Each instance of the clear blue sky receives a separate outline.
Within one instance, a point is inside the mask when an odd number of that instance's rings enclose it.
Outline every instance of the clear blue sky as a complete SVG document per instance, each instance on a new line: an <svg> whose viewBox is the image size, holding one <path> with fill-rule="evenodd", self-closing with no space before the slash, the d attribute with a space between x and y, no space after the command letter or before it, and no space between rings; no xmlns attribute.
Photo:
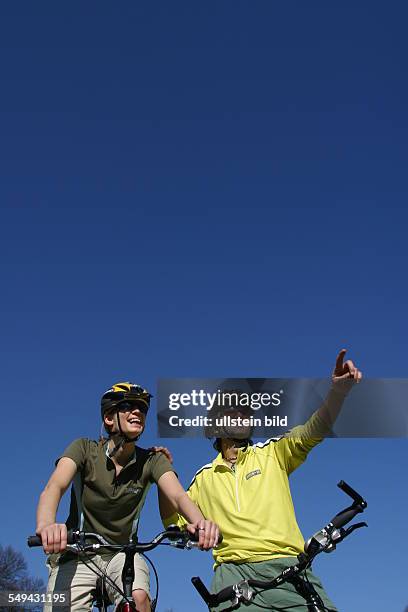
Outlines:
<svg viewBox="0 0 408 612"><path fill-rule="evenodd" d="M407 307L407 78L406 4L371 2L204 2L100 2L12 2L0 6L1 84L0 174L2 299L1 303L3 452L2 489L7 494L0 510L1 541L25 552L32 574L45 577L42 552L25 550L25 537L34 531L37 498L60 451L75 437L99 435L99 395L117 379L132 379L154 390L158 377L325 376L330 372L338 349L345 345L367 377L406 377ZM395 578L406 565L407 441L397 440L330 440L314 451L292 481L298 519L305 536L322 526L347 500L335 485L342 477L367 496L369 529L356 534L334 554L318 561L315 568L341 611L401 612L408 603L406 583ZM210 580L210 557L202 553L163 550L152 554L161 575L161 599L158 610L197 611L204 609L188 581L194 573ZM180 478L186 486L196 469L213 457L208 442L170 441ZM160 529L154 490L144 510L142 536L148 538ZM143 441L147 447L157 440L153 413Z"/></svg>

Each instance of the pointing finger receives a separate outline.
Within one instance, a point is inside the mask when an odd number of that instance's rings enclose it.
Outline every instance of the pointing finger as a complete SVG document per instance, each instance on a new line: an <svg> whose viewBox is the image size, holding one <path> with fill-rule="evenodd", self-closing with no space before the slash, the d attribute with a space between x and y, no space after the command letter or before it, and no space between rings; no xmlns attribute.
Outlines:
<svg viewBox="0 0 408 612"><path fill-rule="evenodd" d="M335 370L338 371L343 369L343 360L347 350L345 349L341 349L338 354L336 359Z"/></svg>

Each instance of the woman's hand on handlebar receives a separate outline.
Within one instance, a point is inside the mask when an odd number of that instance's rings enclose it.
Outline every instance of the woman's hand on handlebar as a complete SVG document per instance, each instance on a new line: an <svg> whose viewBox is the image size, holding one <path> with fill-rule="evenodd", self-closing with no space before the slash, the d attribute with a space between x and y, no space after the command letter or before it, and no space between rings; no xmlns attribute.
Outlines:
<svg viewBox="0 0 408 612"><path fill-rule="evenodd" d="M67 544L67 526L63 523L53 523L36 530L37 535L41 536L43 549L46 554L59 553L65 551Z"/></svg>
<svg viewBox="0 0 408 612"><path fill-rule="evenodd" d="M219 529L217 524L209 520L202 519L196 522L187 524L187 530L193 534L198 533L198 547L202 550L209 550L217 546L219 538Z"/></svg>

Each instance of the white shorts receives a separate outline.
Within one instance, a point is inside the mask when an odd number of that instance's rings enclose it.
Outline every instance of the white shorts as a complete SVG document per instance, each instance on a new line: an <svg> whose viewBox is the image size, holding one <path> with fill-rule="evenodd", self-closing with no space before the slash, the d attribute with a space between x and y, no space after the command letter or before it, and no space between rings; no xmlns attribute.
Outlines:
<svg viewBox="0 0 408 612"><path fill-rule="evenodd" d="M47 593L56 597L56 594L64 591L70 593L70 605L64 607L60 602L57 606L47 602L44 606L44 612L87 612L91 610L92 600L92 592L95 588L98 577L87 565L78 558L58 564L60 555L55 555L48 556L47 565L49 572L49 577L47 589ZM121 575L126 554L122 553L114 554L92 555L91 559L101 569L123 590ZM134 561L135 578L132 587L132 591L139 589L143 590L151 600L149 584L149 571L146 562L141 555L135 554ZM117 605L123 597L105 580L107 593L112 603ZM94 566L87 560L88 564L96 570Z"/></svg>

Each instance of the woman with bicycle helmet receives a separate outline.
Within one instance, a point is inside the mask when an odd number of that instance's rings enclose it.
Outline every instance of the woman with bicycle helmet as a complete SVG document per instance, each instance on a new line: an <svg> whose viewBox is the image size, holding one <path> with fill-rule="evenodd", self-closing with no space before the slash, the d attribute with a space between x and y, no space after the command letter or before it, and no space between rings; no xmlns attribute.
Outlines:
<svg viewBox="0 0 408 612"><path fill-rule="evenodd" d="M110 544L122 544L136 539L139 517L150 485L155 482L168 502L175 505L188 524L188 531L193 532L199 530L199 546L206 550L217 544L218 530L216 524L206 520L182 488L169 460L164 453L144 449L134 445L143 432L151 398L150 392L138 385L128 382L121 382L115 384L103 394L101 401L101 416L106 435L98 441L82 438L71 443L56 461L56 468L40 497L37 512L37 524L36 533L41 536L44 550L48 555L49 577L48 592L69 591L71 600L69 611L91 610L92 594L97 578L93 564L119 584L124 560L124 553L96 555L90 560L65 551L67 542L67 529L77 529L102 535ZM135 558L135 578L132 595L138 611L150 612L149 572L144 559L138 554ZM64 524L55 522L59 501L72 482L69 518ZM121 596L111 588L109 593L113 601Z"/></svg>

